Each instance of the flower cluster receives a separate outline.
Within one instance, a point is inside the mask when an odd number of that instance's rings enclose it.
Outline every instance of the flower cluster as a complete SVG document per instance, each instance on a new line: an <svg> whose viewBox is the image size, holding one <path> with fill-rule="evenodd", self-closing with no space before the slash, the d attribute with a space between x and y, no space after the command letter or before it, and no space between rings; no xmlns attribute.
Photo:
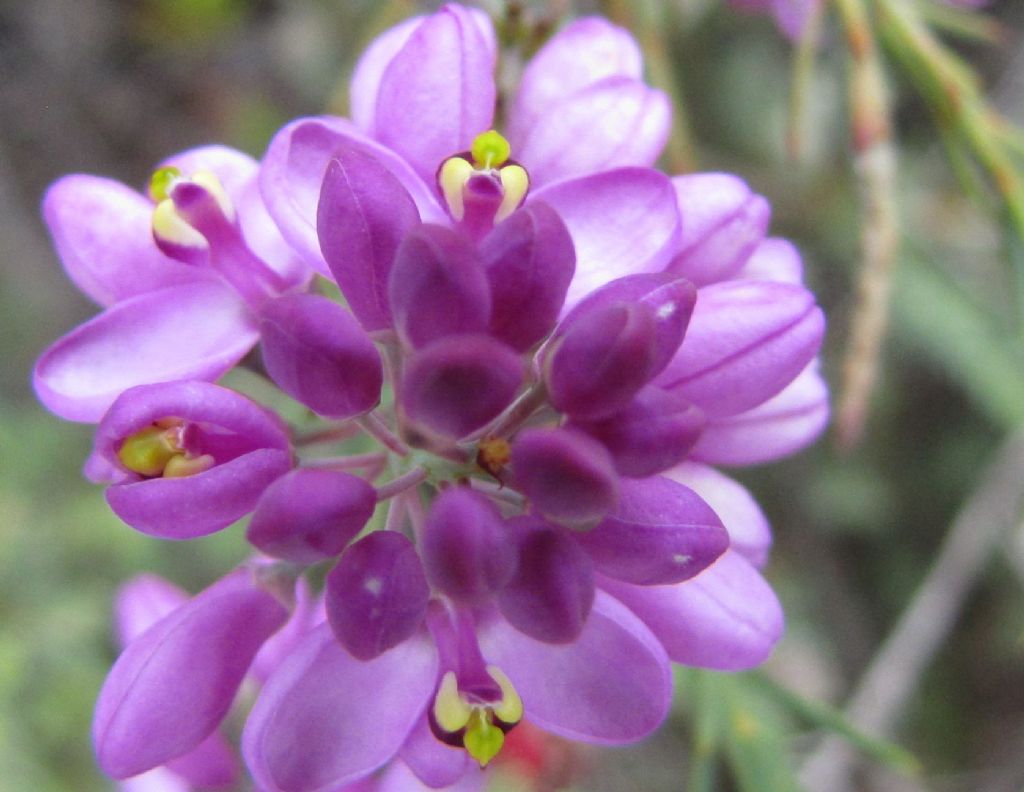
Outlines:
<svg viewBox="0 0 1024 792"><path fill-rule="evenodd" d="M253 559L192 598L160 580L141 578L123 589L117 611L124 649L100 693L92 732L100 766L131 789L167 776L186 788L231 783L237 770L219 726L245 689L259 688L241 739L245 763L258 788L268 792L475 787L511 730L523 719L563 737L611 745L639 740L665 719L671 695L670 661L727 670L751 667L765 658L782 632L782 610L760 572L771 540L766 519L743 487L710 466L764 463L813 442L828 418L827 393L815 360L825 327L792 244L766 236L770 207L738 178L721 173L669 177L651 168L666 141L671 113L665 96L643 82L640 53L628 33L594 17L567 25L528 62L500 133L494 130L496 42L487 16L450 5L390 29L369 46L353 75L351 118L303 118L282 128L259 163L221 146L192 150L160 165L145 196L105 179L71 175L50 188L43 210L68 275L105 310L46 350L34 371L38 397L59 416L99 424L86 476L103 484L113 512L142 533L179 541L218 531L247 515ZM300 434L264 406L214 382L259 344L261 370L282 391L325 422L320 432ZM334 456L308 456L312 440L336 442ZM328 568L321 592L312 589L306 570ZM342 302L324 296L327 281L341 290Z"/></svg>

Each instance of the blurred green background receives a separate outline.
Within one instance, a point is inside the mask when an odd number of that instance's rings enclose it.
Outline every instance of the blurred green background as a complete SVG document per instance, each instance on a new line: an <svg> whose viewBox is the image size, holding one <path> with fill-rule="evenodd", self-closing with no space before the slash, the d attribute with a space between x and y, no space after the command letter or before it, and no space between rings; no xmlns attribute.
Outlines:
<svg viewBox="0 0 1024 792"><path fill-rule="evenodd" d="M87 735L93 700L113 656L108 607L118 583L141 571L155 571L194 591L246 554L238 527L211 538L176 544L150 539L121 525L78 471L90 445L90 428L61 422L36 405L28 381L33 360L45 346L95 311L64 277L37 213L46 184L68 172L97 173L141 186L162 156L200 144L222 141L259 157L274 129L293 116L343 109L345 78L367 40L418 5L410 2L225 0L3 0L0 4L0 635L0 790L39 792L110 789L94 767ZM898 203L903 242L892 303L892 322L865 440L855 452L841 456L827 439L792 460L735 474L755 492L776 529L776 551L767 573L786 604L790 629L767 670L772 679L805 697L842 704L930 569L945 533L1002 441L1024 420L1024 347L1004 229L991 196L969 198L955 177L931 117L897 70L891 71L899 150ZM794 239L806 256L807 276L830 320L824 368L835 387L854 297L859 232L857 187L849 153L843 47L834 24L827 27L810 86L805 158L797 165L783 152L792 52L766 18L736 14L711 2L647 2L673 22L656 30L665 57L660 62L685 101L699 168L738 172L774 204L773 233ZM920 759L922 772L910 778L872 764L857 776L859 789L1007 792L1024 788L1024 542L1019 526L1001 535L902 715L896 739ZM634 749L571 754L579 790L682 790L692 767L696 703L728 696L713 679L686 677L678 714L657 737ZM1003 111L1024 120L1024 3L1006 0L991 7L1004 35L998 45L958 43ZM778 759L796 767L817 739L809 724L752 694L743 710L780 729ZM734 762L708 789L783 789L789 783L764 775L751 781ZM570 3L528 4L531 15L558 16ZM631 3L608 3L612 10L629 16ZM597 8L580 2L575 13Z"/></svg>

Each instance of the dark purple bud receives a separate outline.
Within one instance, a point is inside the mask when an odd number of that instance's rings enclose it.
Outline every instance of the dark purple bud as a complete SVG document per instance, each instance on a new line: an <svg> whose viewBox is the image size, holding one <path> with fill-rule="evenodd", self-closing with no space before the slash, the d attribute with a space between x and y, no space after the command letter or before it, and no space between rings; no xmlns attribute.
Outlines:
<svg viewBox="0 0 1024 792"><path fill-rule="evenodd" d="M752 192L744 181L730 174L718 173L703 173L672 178L683 227L678 253L669 265L669 270L689 279L699 286L728 279L738 271L763 238L768 226L771 212L769 204L763 197Z"/></svg>
<svg viewBox="0 0 1024 792"><path fill-rule="evenodd" d="M591 531L579 534L576 539L590 555L597 571L612 578L639 585L659 585L675 583L691 578L711 564L729 545L728 534L715 512L693 490L667 478L653 477L641 480L622 480L619 506Z"/></svg>
<svg viewBox="0 0 1024 792"><path fill-rule="evenodd" d="M567 229L555 211L544 203L534 202L513 214L484 239L480 250L492 294L491 334L520 351L525 351L544 338L555 325L575 270L575 250Z"/></svg>
<svg viewBox="0 0 1024 792"><path fill-rule="evenodd" d="M621 475L636 478L647 478L682 462L699 439L706 422L703 412L684 399L654 386L647 386L639 392L632 402L623 410L603 420L589 422L573 421L568 426L580 429L601 442L611 454L617 471Z"/></svg>
<svg viewBox="0 0 1024 792"><path fill-rule="evenodd" d="M700 290L693 316L684 341L675 357L658 379L657 384L686 398L702 409L710 419L734 414L753 408L778 393L799 374L818 352L824 332L824 318L811 293L800 286L779 282L740 280L711 285Z"/></svg>
<svg viewBox="0 0 1024 792"><path fill-rule="evenodd" d="M485 425L500 414L514 399L523 378L523 361L513 350L490 336L455 336L439 340L412 355L405 370L400 391L401 407L409 421L425 431L451 438L460 438Z"/></svg>
<svg viewBox="0 0 1024 792"><path fill-rule="evenodd" d="M620 302L633 302L648 306L652 311L655 324L655 352L651 376L661 372L669 362L682 342L696 302L696 289L687 279L668 273L642 273L619 278L594 291L576 305L564 319L557 333L559 337L576 322L590 313Z"/></svg>
<svg viewBox="0 0 1024 792"><path fill-rule="evenodd" d="M452 487L441 492L433 503L423 529L421 549L428 580L438 589L455 600L468 603L482 603L503 587L515 572L516 562L515 547L495 506L484 496L465 487Z"/></svg>
<svg viewBox="0 0 1024 792"><path fill-rule="evenodd" d="M376 504L375 488L364 480L340 471L313 469L300 469L290 472L273 483L260 498L246 533L249 542L268 555L302 564L310 564L338 555L363 528L373 514Z"/></svg>
<svg viewBox="0 0 1024 792"><path fill-rule="evenodd" d="M285 392L320 415L341 420L367 412L379 403L383 378L382 362L376 348L357 321L341 306L325 297L308 294L290 294L272 301L265 306L261 319L263 360L270 376Z"/></svg>
<svg viewBox="0 0 1024 792"><path fill-rule="evenodd" d="M111 670L101 690L94 715L92 734L98 762L105 772L117 779L133 776L163 764L194 749L217 727L227 712L258 648L286 621L287 611L274 597L255 585L251 569L241 569L227 576L156 623L126 647Z"/></svg>
<svg viewBox="0 0 1024 792"><path fill-rule="evenodd" d="M325 602L329 621L338 640L353 657L366 662L410 638L424 621L430 592L419 557L411 541L405 535L392 531L376 531L348 547L327 577Z"/></svg>
<svg viewBox="0 0 1024 792"><path fill-rule="evenodd" d="M396 177L371 154L348 142L342 142L325 172L317 214L317 229L322 252L352 311L367 331L389 328L392 323L387 293L388 278L400 241L419 221L419 215L413 200Z"/></svg>
<svg viewBox="0 0 1024 792"><path fill-rule="evenodd" d="M403 341L410 346L418 348L447 335L485 332L491 315L490 289L478 253L470 241L450 229L432 225L422 225L407 235L400 246L389 278L388 295L395 327Z"/></svg>
<svg viewBox="0 0 1024 792"><path fill-rule="evenodd" d="M556 408L576 418L594 420L606 417L624 408L638 391L651 378L656 355L654 314L648 307L637 303L617 303L586 313L567 327L564 335L554 344L545 362L545 378L551 402Z"/></svg>
<svg viewBox="0 0 1024 792"><path fill-rule="evenodd" d="M578 637L589 615L594 599L593 565L589 557L571 537L557 529L535 524L525 527L519 546L519 563L516 574L499 595L498 602L502 614L518 630L536 639L550 643L570 643Z"/></svg>
<svg viewBox="0 0 1024 792"><path fill-rule="evenodd" d="M170 539L185 539L209 534L226 526L250 512L267 486L293 466L287 430L276 416L240 394L214 384L188 381L139 386L124 392L111 407L97 429L94 454L125 473L123 480L106 489L107 500L114 512L129 525L145 533Z"/></svg>
<svg viewBox="0 0 1024 792"><path fill-rule="evenodd" d="M529 429L518 434L512 447L511 468L516 486L530 499L532 508L552 521L578 527L585 527L598 521L614 508L618 500L619 481L611 456L599 442L582 433L564 429Z"/></svg>

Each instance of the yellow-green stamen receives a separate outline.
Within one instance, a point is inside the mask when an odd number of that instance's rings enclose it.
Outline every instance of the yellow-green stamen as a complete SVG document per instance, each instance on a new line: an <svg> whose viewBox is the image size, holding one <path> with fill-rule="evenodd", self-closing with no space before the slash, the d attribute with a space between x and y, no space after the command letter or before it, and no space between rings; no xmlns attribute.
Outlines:
<svg viewBox="0 0 1024 792"><path fill-rule="evenodd" d="M499 133L492 129L477 136L473 141L471 147L471 154L476 169L485 169L498 168L505 164L511 153L510 143Z"/></svg>
<svg viewBox="0 0 1024 792"><path fill-rule="evenodd" d="M477 708L473 710L468 723L464 737L464 746L467 752L478 762L481 767L485 767L500 751L504 742L504 732L492 723L491 712Z"/></svg>
<svg viewBox="0 0 1024 792"><path fill-rule="evenodd" d="M181 171L175 167L166 167L158 169L154 172L150 180L148 190L149 196L153 201L158 203L169 198L169 192L172 185L175 181L181 177Z"/></svg>
<svg viewBox="0 0 1024 792"><path fill-rule="evenodd" d="M118 452L118 458L127 469L145 476L158 476L163 474L165 468L172 458L180 454L182 450L174 440L174 430L151 426L128 437L124 442Z"/></svg>

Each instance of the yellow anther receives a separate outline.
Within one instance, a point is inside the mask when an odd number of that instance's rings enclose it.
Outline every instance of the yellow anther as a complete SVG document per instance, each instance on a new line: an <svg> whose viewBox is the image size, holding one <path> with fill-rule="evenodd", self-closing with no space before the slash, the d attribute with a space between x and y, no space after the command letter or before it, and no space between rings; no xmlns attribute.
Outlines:
<svg viewBox="0 0 1024 792"><path fill-rule="evenodd" d="M150 180L148 191L150 197L153 201L158 203L164 201L169 197L169 192L171 187L176 180L180 178L181 173L179 169L175 167L166 167L158 169L154 172Z"/></svg>
<svg viewBox="0 0 1024 792"><path fill-rule="evenodd" d="M476 169L482 169L500 168L508 159L512 150L509 143L500 133L492 129L477 136L473 141L471 147L471 153Z"/></svg>
<svg viewBox="0 0 1024 792"><path fill-rule="evenodd" d="M124 467L143 476L157 476L162 475L169 461L181 453L181 449L174 440L174 431L154 426L150 426L126 438L118 451L118 458Z"/></svg>
<svg viewBox="0 0 1024 792"><path fill-rule="evenodd" d="M185 455L177 455L168 460L163 470L163 478L183 478L201 473L213 467L215 463L214 457L207 454L196 457L189 457Z"/></svg>
<svg viewBox="0 0 1024 792"><path fill-rule="evenodd" d="M470 717L464 737L464 746L467 752L478 762L481 767L485 767L500 751L504 742L504 734L501 729L493 725L489 711L474 708Z"/></svg>
<svg viewBox="0 0 1024 792"><path fill-rule="evenodd" d="M461 221L465 215L463 195L463 190L467 182L475 171L474 166L462 157L456 156L450 158L443 163L439 176L439 181L445 201L454 220Z"/></svg>
<svg viewBox="0 0 1024 792"><path fill-rule="evenodd" d="M189 248L207 248L207 239L179 215L172 200L168 198L159 202L153 211L152 226L153 234L162 242Z"/></svg>
<svg viewBox="0 0 1024 792"><path fill-rule="evenodd" d="M509 464L511 457L511 446L506 439L498 437L487 439L481 442L479 446L476 460L478 465L500 481L500 476L504 468Z"/></svg>
<svg viewBox="0 0 1024 792"><path fill-rule="evenodd" d="M504 723L508 725L514 725L522 719L524 710L522 701L508 676L497 666L489 665L486 670L493 680L497 683L502 694L502 700L491 707L494 714Z"/></svg>
<svg viewBox="0 0 1024 792"><path fill-rule="evenodd" d="M529 178L525 169L518 165L513 164L502 168L499 173L504 193L503 198L494 218L495 223L501 222L514 212L520 205L526 196L529 186Z"/></svg>
<svg viewBox="0 0 1024 792"><path fill-rule="evenodd" d="M466 727L470 720L474 710L460 695L456 676L454 672L448 671L444 675L433 705L433 711L434 717L439 727L446 732L455 733Z"/></svg>

